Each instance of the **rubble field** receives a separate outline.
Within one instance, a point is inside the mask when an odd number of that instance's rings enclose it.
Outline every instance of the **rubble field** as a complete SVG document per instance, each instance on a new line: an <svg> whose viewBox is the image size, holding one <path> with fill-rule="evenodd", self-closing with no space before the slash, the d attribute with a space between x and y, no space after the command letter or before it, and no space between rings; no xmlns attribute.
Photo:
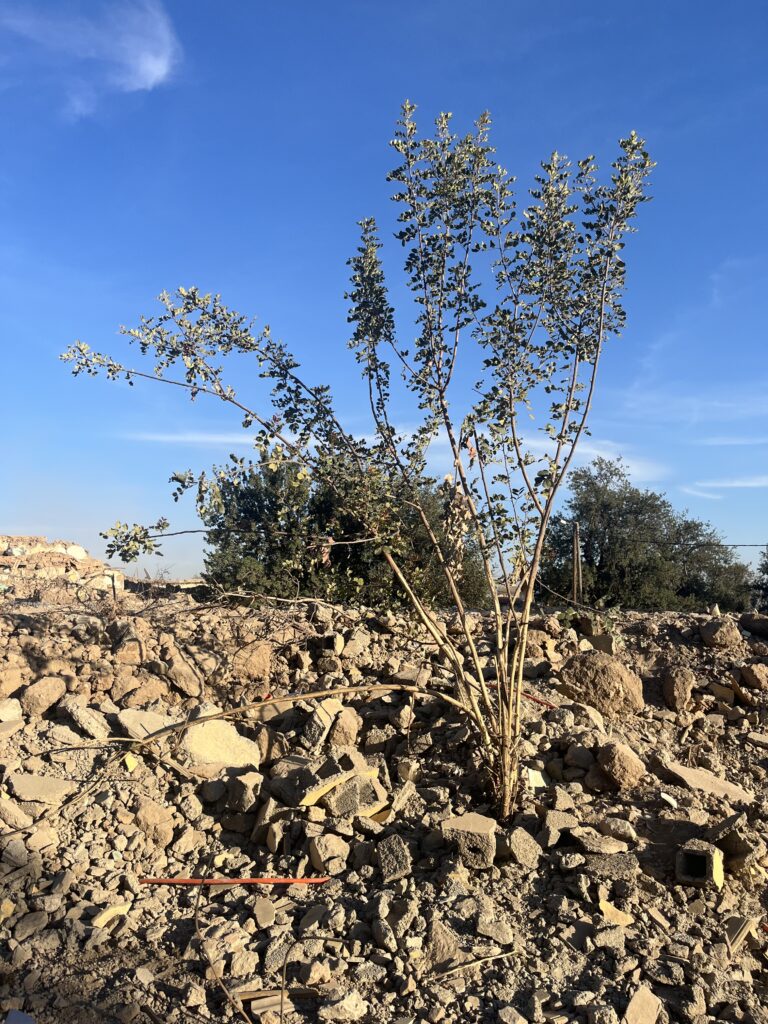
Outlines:
<svg viewBox="0 0 768 1024"><path fill-rule="evenodd" d="M185 595L159 597L101 591L55 599L20 597L11 589L0 604L0 1011L33 1024L228 1021L296 1024L307 1021L629 1024L768 1022L768 616L618 613L601 617L539 611L530 636L519 805L510 821L497 820L470 725L439 696L450 692L451 674L435 647L398 612L333 607L317 602L277 609L213 607ZM281 883L206 885L145 884L144 879L279 879ZM471 617L481 654L490 662L486 619ZM427 686L427 698L382 686ZM331 694L297 701L279 698L321 690ZM344 687L380 686L349 694Z"/></svg>

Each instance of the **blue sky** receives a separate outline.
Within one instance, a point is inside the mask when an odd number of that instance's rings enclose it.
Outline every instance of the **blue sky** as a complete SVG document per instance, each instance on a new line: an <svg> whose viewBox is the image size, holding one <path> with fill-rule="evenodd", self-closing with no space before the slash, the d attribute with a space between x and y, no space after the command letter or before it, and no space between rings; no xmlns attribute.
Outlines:
<svg viewBox="0 0 768 1024"><path fill-rule="evenodd" d="M646 138L657 165L652 193L629 249L628 329L606 352L585 456L623 454L637 484L665 491L674 504L714 523L733 542L768 542L768 351L763 303L768 277L766 162L768 11L760 0L619 5L612 2L528 4L499 0L405 0L309 3L101 0L0 0L0 106L6 142L0 167L0 344L3 358L0 532L64 535L102 553L98 532L117 520L146 522L169 513L176 528L195 526L192 508L172 504L166 479L172 471L224 460L238 434L238 420L210 403L191 406L158 385L132 388L72 376L57 355L77 337L100 349L122 350L117 328L155 310L154 297L164 288L195 284L272 326L306 365L308 376L334 385L345 421L354 429L363 412L353 359L345 350L347 261L357 242L356 220L375 214L388 241L387 268L399 269L386 173L394 164L388 141L403 98L417 102L424 128L440 110L452 110L459 130L490 108L499 158L526 187L539 161L555 148L576 159L592 151L607 166L618 138L634 128ZM167 544L164 567L176 576L199 568L199 541L184 539ZM239 366L237 383L249 391L249 374Z"/></svg>

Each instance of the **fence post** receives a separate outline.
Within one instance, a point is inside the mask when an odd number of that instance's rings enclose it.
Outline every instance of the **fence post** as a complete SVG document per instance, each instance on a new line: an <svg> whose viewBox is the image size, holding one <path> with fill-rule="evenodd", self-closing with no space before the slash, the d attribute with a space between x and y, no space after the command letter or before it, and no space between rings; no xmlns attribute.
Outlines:
<svg viewBox="0 0 768 1024"><path fill-rule="evenodd" d="M572 556L573 567L572 599L574 603L581 603L583 595L582 588L582 570L579 525L577 521L573 523L573 558Z"/></svg>

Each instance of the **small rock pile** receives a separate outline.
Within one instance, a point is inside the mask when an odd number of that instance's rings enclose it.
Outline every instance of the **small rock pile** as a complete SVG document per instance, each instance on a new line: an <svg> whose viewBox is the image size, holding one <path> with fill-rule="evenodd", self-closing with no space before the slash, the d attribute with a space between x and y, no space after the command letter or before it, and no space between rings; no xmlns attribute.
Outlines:
<svg viewBox="0 0 768 1024"><path fill-rule="evenodd" d="M56 597L78 588L115 592L124 590L124 578L122 573L89 556L88 552L80 545L61 540L50 542L45 537L0 535L0 594L9 594L22 599L50 597L52 593Z"/></svg>
<svg viewBox="0 0 768 1024"><path fill-rule="evenodd" d="M398 614L308 604L299 613L246 612L197 604L186 596L158 603L127 594L112 608L44 607L8 598L0 605L0 1009L25 1011L36 1023L243 1020L277 1024L286 971L285 1021L649 1024L767 1021L768 741L768 616L623 615L612 621L543 613L533 624L525 670L531 697L525 703L520 800L510 821L496 818L469 724L438 695L452 678L434 645ZM283 883L177 887L144 882L145 878L288 879ZM480 657L491 664L487 623L480 614L472 617ZM416 683L433 692L418 701L395 687Z"/></svg>

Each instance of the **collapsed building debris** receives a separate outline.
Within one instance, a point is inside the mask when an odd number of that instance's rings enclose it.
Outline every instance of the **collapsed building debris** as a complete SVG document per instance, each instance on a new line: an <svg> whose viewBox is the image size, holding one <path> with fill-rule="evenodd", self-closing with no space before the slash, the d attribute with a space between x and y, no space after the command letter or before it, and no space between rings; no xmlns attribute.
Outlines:
<svg viewBox="0 0 768 1024"><path fill-rule="evenodd" d="M600 621L576 629L567 615L542 614L533 624L527 675L549 707L527 701L521 752L523 788L512 820L498 821L468 722L439 696L452 680L435 647L400 615L306 603L290 613L205 606L182 594L157 603L126 593L116 601L38 606L8 595L0 605L0 1009L29 1014L37 1024L248 1019L273 1024L306 1020L643 1024L767 1021L768 773L768 689L749 683L768 662L762 622L712 629L710 616L622 613L608 634ZM473 617L477 648L486 658L492 643L480 614ZM208 878L231 885L148 885L141 881ZM423 697L384 687L418 680L430 691ZM286 884L247 884L255 878L286 878Z"/></svg>

